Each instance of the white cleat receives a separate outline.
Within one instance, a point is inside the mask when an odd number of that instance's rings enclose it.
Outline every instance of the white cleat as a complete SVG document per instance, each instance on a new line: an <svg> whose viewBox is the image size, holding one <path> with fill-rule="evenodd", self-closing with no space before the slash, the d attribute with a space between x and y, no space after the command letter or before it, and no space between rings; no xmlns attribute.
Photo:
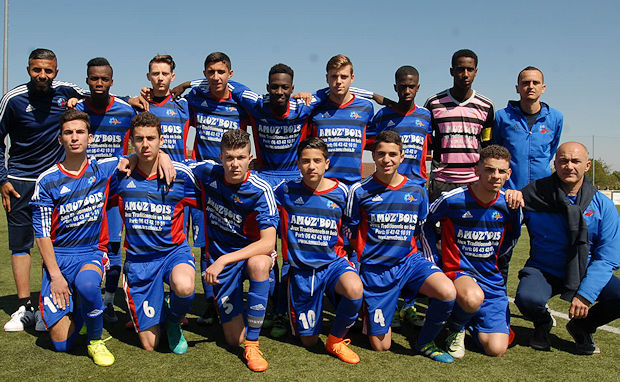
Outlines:
<svg viewBox="0 0 620 382"><path fill-rule="evenodd" d="M31 326L35 324L34 312L25 309L27 308L23 305L18 308L18 310L11 315L11 319L4 325L4 330L8 332L14 332L23 331L25 327Z"/></svg>

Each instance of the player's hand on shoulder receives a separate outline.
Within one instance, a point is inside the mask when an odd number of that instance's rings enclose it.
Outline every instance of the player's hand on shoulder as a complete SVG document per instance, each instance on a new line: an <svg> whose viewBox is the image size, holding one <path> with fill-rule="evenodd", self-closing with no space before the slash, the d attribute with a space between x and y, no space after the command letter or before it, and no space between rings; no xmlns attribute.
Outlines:
<svg viewBox="0 0 620 382"><path fill-rule="evenodd" d="M309 106L311 104L312 100L313 97L311 93L304 92L300 92L293 95L292 94L292 98L297 99L301 99L305 104Z"/></svg>
<svg viewBox="0 0 620 382"><path fill-rule="evenodd" d="M128 102L131 106L140 110L147 111L149 111L149 103L148 98L145 97L141 95L137 97L129 98Z"/></svg>
<svg viewBox="0 0 620 382"><path fill-rule="evenodd" d="M129 177L137 165L137 155L133 154L127 157L121 158L118 163L117 168L118 171L124 173L126 177Z"/></svg>
<svg viewBox="0 0 620 382"><path fill-rule="evenodd" d="M505 191L505 198L506 202L510 208L515 209L519 208L520 207L524 207L524 201L522 191L509 189Z"/></svg>
<svg viewBox="0 0 620 382"><path fill-rule="evenodd" d="M75 108L75 107L79 101L79 99L74 97L67 99L66 107L67 109L71 109Z"/></svg>
<svg viewBox="0 0 620 382"><path fill-rule="evenodd" d="M176 170L172 161L169 155L159 150L158 159L159 157L158 164L158 172L159 178L165 180L167 185L171 185L176 178Z"/></svg>
<svg viewBox="0 0 620 382"><path fill-rule="evenodd" d="M172 97L172 98L176 98L181 97L187 88L191 87L190 82L185 82L178 85L170 90Z"/></svg>

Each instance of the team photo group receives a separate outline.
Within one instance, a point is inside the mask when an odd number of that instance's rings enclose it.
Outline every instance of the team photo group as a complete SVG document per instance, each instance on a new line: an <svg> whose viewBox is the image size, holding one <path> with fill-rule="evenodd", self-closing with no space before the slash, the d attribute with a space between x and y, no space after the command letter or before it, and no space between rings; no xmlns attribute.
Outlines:
<svg viewBox="0 0 620 382"><path fill-rule="evenodd" d="M204 59L204 77L173 86L175 62L170 55L157 55L144 64L150 84L135 98L113 95L113 65L101 56L86 63L86 89L58 80L58 57L49 49L35 49L27 59L28 82L5 93L0 102L0 187L8 225L8 240L19 307L4 326L6 332L18 332L30 327L48 334L56 352L71 352L80 335L86 336L87 352L97 366L110 366L116 360L103 339L103 326L119 322L114 301L120 281L131 320L123 324L135 331L143 350L157 350L163 336L173 354L184 354L189 350L183 331L194 302L197 269L207 306L195 322L201 325L220 325L227 346L240 347L249 370L267 371L269 358L258 345L262 328L276 339L292 333L305 348L323 346L326 352L349 364L361 362L346 334L358 322L370 343L355 344L386 352L392 345L392 324L402 321L420 328L412 344L413 352L445 364L465 356L466 346L496 358L504 355L516 336L511 329L507 279L511 256L524 224L529 235L529 257L520 271L514 303L534 328L526 342L535 350L551 349L550 332L556 324L547 303L556 294L569 303L567 328L577 355L601 354L592 337L598 327L620 318L620 280L613 273L620 267L620 222L615 204L592 184L586 175L591 166L587 148L580 142L560 142L564 116L540 100L546 87L542 70L530 65L515 75L517 99L496 111L491 100L473 89L479 57L469 49L458 50L445 60L454 84L416 105L421 74L411 65L395 67L394 98L351 86L355 78L352 60L340 53L326 62L326 87L312 92L295 92L293 69L281 62L268 69L266 93L234 81L231 60L224 52L213 52ZM44 267L38 301L30 296L31 253L36 242ZM371 153L374 171L364 172L363 151ZM322 329L324 309L331 309L329 334ZM189 136L196 135L191 150L186 149ZM195 260L190 243L201 253ZM421 315L419 301L428 307ZM373 101L383 107L375 113Z"/></svg>

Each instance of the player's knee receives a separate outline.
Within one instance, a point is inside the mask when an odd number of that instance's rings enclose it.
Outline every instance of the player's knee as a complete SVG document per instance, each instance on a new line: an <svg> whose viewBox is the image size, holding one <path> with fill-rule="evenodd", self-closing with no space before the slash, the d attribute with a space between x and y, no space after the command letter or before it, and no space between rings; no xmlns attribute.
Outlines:
<svg viewBox="0 0 620 382"><path fill-rule="evenodd" d="M268 277L272 265L272 261L270 257L265 255L266 256L255 256L248 259L247 268L250 278L255 279L263 279Z"/></svg>
<svg viewBox="0 0 620 382"><path fill-rule="evenodd" d="M461 293L457 296L457 300L460 307L467 312L472 313L477 311L484 300L484 293L479 289L473 289L467 290Z"/></svg>
<svg viewBox="0 0 620 382"><path fill-rule="evenodd" d="M147 351L154 351L156 348L158 344L158 340L157 338L153 339L146 339L142 338L140 339L142 348Z"/></svg>
<svg viewBox="0 0 620 382"><path fill-rule="evenodd" d="M373 350L381 352L382 351L386 351L390 349L391 345L391 340L389 341L383 341L379 339L371 339L370 343Z"/></svg>
<svg viewBox="0 0 620 382"><path fill-rule="evenodd" d="M501 357L506 353L507 347L505 345L493 342L489 342L491 343L484 344L484 349L486 354L493 357Z"/></svg>
<svg viewBox="0 0 620 382"><path fill-rule="evenodd" d="M449 282L444 282L439 284L436 288L436 298L443 301L451 301L456 299L456 290L453 285L448 279L447 281Z"/></svg>
<svg viewBox="0 0 620 382"><path fill-rule="evenodd" d="M195 290L195 287L193 280L186 279L182 279L180 280L175 280L175 281L172 288L177 296L181 297L185 297L189 296L193 294Z"/></svg>

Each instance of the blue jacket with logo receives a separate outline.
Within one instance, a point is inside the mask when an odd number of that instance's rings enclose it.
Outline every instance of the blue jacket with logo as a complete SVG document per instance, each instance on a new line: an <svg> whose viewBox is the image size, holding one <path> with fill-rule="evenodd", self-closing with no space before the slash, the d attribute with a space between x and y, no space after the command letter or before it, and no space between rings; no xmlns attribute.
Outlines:
<svg viewBox="0 0 620 382"><path fill-rule="evenodd" d="M613 202L601 192L597 192L590 204L583 213L588 229L590 245L590 254L586 273L581 283L577 293L592 303L597 299L601 291L613 275L613 271L620 267L620 219L616 208ZM530 256L525 265L536 268L560 278L564 278L568 252L568 245L569 241L566 216L558 213L524 212L524 221L527 226L530 237Z"/></svg>
<svg viewBox="0 0 620 382"><path fill-rule="evenodd" d="M541 111L530 131L526 117L519 105L519 101L509 101L507 107L496 112L493 136L495 143L508 149L512 157L510 163L512 174L505 187L512 189L521 189L531 182L544 177L551 175L550 162L554 156L559 144L563 123L563 116L558 110L551 108L546 104L541 102Z"/></svg>

